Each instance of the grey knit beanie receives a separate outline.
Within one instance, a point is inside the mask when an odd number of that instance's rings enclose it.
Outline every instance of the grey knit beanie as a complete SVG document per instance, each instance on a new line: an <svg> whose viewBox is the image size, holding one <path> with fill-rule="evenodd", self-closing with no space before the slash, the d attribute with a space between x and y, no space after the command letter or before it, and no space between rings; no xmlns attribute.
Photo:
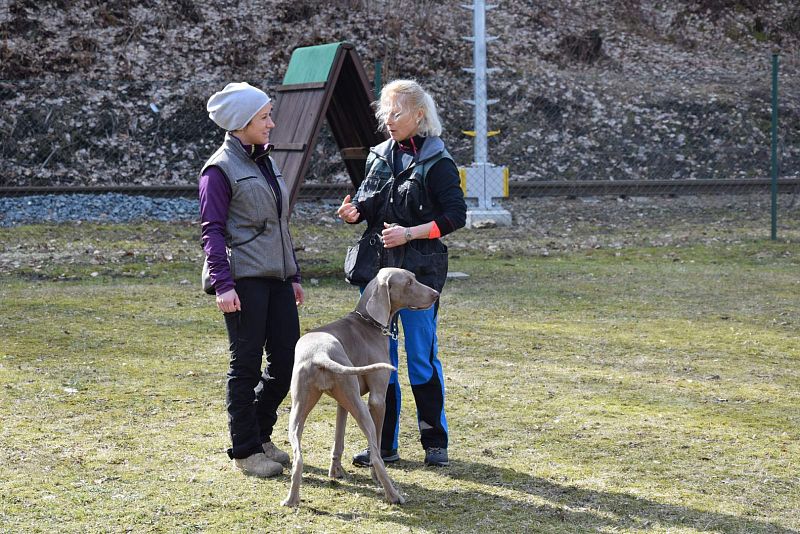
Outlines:
<svg viewBox="0 0 800 534"><path fill-rule="evenodd" d="M252 86L245 82L237 82L226 85L224 89L212 95L207 102L207 110L211 119L219 126L227 131L234 131L245 127L261 108L268 104L271 100L265 92Z"/></svg>

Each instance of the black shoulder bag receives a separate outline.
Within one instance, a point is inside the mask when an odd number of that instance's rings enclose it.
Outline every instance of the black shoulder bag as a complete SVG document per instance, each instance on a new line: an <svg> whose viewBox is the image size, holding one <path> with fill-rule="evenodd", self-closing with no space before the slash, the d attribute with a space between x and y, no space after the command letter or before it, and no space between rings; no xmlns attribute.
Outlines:
<svg viewBox="0 0 800 534"><path fill-rule="evenodd" d="M382 232L389 200L393 194L394 181L393 177L388 184L389 188L389 193L385 198L380 212L380 216L375 219L375 223L367 228L357 243L348 248L344 263L345 278L348 283L359 286L364 286L374 278L382 267L399 267L402 263L402 251L396 251L392 249L385 249L383 245Z"/></svg>

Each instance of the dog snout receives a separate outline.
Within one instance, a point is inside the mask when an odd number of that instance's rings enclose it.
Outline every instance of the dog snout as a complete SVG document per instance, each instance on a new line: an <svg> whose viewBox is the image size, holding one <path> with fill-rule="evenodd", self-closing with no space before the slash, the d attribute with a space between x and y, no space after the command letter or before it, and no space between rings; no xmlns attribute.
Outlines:
<svg viewBox="0 0 800 534"><path fill-rule="evenodd" d="M434 302L439 298L439 292L434 289L427 286L423 284L419 284L427 290L424 295L424 299L425 303L422 307L427 308L432 307Z"/></svg>

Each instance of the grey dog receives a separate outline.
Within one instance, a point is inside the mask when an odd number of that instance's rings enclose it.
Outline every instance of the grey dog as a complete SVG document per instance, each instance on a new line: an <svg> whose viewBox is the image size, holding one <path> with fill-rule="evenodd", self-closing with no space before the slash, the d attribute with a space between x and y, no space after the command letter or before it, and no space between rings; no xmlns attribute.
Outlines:
<svg viewBox="0 0 800 534"><path fill-rule="evenodd" d="M373 481L381 483L388 503L401 504L406 501L391 482L380 454L380 434L385 412L385 397L391 372L395 369L390 364L387 337L391 319L401 309L427 309L435 303L439 296L438 292L418 282L412 272L395 268L383 268L366 287L354 311L338 320L309 332L300 338L295 348L295 361L291 383L292 406L289 421L289 435L293 456L290 490L282 506L297 506L301 502L299 493L303 468L301 439L305 422L310 412L325 392L338 402L335 437L329 474L331 478L339 478L345 475L341 462L344 445L345 428L348 412L352 415L368 440ZM360 397L368 392L368 408Z"/></svg>

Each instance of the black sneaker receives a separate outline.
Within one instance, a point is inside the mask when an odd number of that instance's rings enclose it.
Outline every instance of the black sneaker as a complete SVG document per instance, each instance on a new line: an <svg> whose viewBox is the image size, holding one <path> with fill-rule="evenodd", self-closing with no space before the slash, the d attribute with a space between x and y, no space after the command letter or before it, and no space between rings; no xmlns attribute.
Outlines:
<svg viewBox="0 0 800 534"><path fill-rule="evenodd" d="M371 467L370 454L369 448L368 447L353 456L353 465L364 467ZM397 449L393 449L389 450L381 449L381 457L384 463L393 463L399 461L400 459Z"/></svg>
<svg viewBox="0 0 800 534"><path fill-rule="evenodd" d="M449 465L447 449L438 447L430 447L425 450L425 458L424 462L426 466L430 466L445 467Z"/></svg>

